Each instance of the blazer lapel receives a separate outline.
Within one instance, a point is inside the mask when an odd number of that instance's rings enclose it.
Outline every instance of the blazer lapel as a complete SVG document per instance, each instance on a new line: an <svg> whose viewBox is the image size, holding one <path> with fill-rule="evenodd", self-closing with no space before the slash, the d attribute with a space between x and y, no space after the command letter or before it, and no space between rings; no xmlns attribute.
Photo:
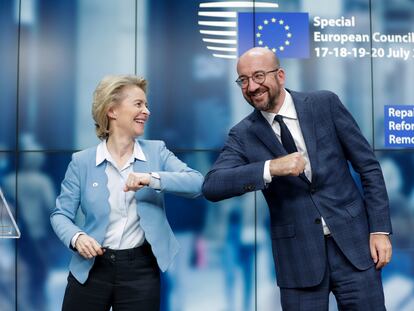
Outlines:
<svg viewBox="0 0 414 311"><path fill-rule="evenodd" d="M89 171L90 175L86 181L88 184L86 185L88 189L94 193L93 197L94 197L96 201L94 201L93 206L96 210L100 218L100 224L101 225L97 226L95 234L99 243L103 243L104 241L105 234L109 221L109 216L111 208L108 200L109 198L109 190L107 186L108 180L106 172L106 168L107 162L105 161L96 166L96 147L95 150L92 154L89 165L90 169Z"/></svg>
<svg viewBox="0 0 414 311"><path fill-rule="evenodd" d="M133 171L137 173L149 173L150 169L148 161L149 157L148 153L143 149L142 144L141 147L142 148L144 153L147 160L147 161L136 159L134 162L133 167ZM144 198L152 189L145 187L137 191L135 196L138 202L143 201Z"/></svg>
<svg viewBox="0 0 414 311"><path fill-rule="evenodd" d="M258 138L275 156L275 157L279 157L287 154L287 153L277 138L273 130L269 124L260 112L259 110L255 110L253 114L251 129L255 134Z"/></svg>
<svg viewBox="0 0 414 311"><path fill-rule="evenodd" d="M318 166L316 150L317 149L316 144L315 127L313 115L312 103L308 97L304 97L299 93L288 91L291 93L297 114L302 133L304 139L308 154L311 166L312 172L312 182L314 185L317 175L317 166Z"/></svg>

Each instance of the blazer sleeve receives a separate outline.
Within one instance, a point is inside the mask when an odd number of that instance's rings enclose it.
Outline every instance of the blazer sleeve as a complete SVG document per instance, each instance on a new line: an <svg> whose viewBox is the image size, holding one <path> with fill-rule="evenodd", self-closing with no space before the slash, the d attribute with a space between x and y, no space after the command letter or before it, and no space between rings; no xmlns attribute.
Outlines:
<svg viewBox="0 0 414 311"><path fill-rule="evenodd" d="M250 163L245 155L244 146L240 138L240 134L234 128L230 130L228 138L223 149L211 170L206 176L203 186L203 195L209 200L214 202L241 195L247 192L261 190L265 188L265 183L263 178L263 174L265 161L262 161Z"/></svg>
<svg viewBox="0 0 414 311"><path fill-rule="evenodd" d="M370 145L361 132L355 120L341 102L337 95L333 94L331 98L331 114L334 121L335 128L346 157L360 177L363 189L365 205L368 217L370 232L392 232L389 208L389 202L385 184L381 168Z"/></svg>
<svg viewBox="0 0 414 311"><path fill-rule="evenodd" d="M82 231L75 223L76 214L80 203L80 189L79 166L75 157L74 154L66 172L65 177L61 185L61 192L56 201L56 205L50 216L51 224L59 239L68 247L72 249L71 242L72 237L78 232Z"/></svg>
<svg viewBox="0 0 414 311"><path fill-rule="evenodd" d="M186 197L193 198L197 197L201 195L201 188L203 181L203 175L199 172L189 167L175 156L171 151L167 149L165 143L161 142L160 150L159 152L161 160L161 171L156 172L160 177L161 192L167 192Z"/></svg>

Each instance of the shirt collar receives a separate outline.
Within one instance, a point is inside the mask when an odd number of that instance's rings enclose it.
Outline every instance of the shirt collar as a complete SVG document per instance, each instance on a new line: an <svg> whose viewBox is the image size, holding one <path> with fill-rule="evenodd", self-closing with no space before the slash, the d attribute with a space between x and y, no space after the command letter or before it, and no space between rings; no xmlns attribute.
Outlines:
<svg viewBox="0 0 414 311"><path fill-rule="evenodd" d="M296 111L291 94L287 91L285 89L285 96L283 104L278 113L278 115L280 115L286 118L292 119L295 120L297 119L297 115ZM271 112L260 111L269 124L272 125L276 114Z"/></svg>
<svg viewBox="0 0 414 311"><path fill-rule="evenodd" d="M103 140L97 147L96 156L96 166L100 165L104 160L106 160L113 163L113 161L112 157L107 148L106 141L107 140ZM146 161L146 158L138 141L137 139L134 144L133 156L134 157L130 159L135 159L143 161Z"/></svg>

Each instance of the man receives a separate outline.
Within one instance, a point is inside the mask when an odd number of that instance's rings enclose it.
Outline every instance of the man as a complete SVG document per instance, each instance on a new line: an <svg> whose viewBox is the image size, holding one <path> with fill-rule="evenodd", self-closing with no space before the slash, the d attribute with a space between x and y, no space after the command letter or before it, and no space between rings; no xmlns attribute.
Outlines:
<svg viewBox="0 0 414 311"><path fill-rule="evenodd" d="M272 247L278 285L281 291L281 302L284 310L328 310L328 297L330 292L334 293L340 310L385 310L380 270L391 260L391 245L389 236L391 229L387 194L381 170L373 152L354 120L335 94L325 91L310 93L300 93L284 89L285 73L274 53L264 48L253 48L242 55L237 63L238 83L247 102L255 108L253 112L230 130L227 142L212 169L207 175L203 187L203 193L208 200L217 201L236 196L252 191L262 190L270 210ZM348 167L348 160L360 176L363 190L363 197L359 192Z"/></svg>

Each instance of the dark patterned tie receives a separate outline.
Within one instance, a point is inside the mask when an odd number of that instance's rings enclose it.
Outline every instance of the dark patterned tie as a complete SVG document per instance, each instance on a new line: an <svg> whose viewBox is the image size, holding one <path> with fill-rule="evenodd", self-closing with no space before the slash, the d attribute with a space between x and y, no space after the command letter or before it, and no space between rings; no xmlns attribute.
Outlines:
<svg viewBox="0 0 414 311"><path fill-rule="evenodd" d="M280 115L276 115L274 119L276 121L279 123L280 127L281 140L282 144L287 152L288 154L292 153L297 152L297 148L295 144L294 140L288 128L285 123L284 124L283 117Z"/></svg>

